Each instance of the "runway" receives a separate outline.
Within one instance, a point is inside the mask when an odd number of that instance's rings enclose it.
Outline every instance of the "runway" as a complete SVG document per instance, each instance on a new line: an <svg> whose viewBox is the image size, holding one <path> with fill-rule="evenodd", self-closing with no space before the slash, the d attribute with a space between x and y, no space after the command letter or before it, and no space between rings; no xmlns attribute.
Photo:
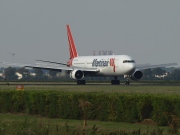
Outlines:
<svg viewBox="0 0 180 135"><path fill-rule="evenodd" d="M78 85L75 83L69 82L71 83L58 83L52 82L54 83L44 82L45 83L39 82L15 82L9 82L9 85L4 82L1 82L0 85L0 90L16 90L16 86L21 84L24 85L24 91L29 90L35 91L37 90L50 91L54 91L75 92L80 92L84 93L89 92L95 92L112 93L124 93L135 94L140 93L159 94L176 94L180 95L180 84L178 83L172 83L170 84L166 83L160 84L140 83L131 83L131 85L127 86L123 85L125 84L117 85L112 85L109 83L88 83L85 85Z"/></svg>
<svg viewBox="0 0 180 135"><path fill-rule="evenodd" d="M88 84L88 82L84 85L77 85L76 82L0 82L0 85L16 85L20 84L25 85L32 85L37 86L35 85L39 86L37 85L52 86L56 86L60 85L65 86L91 86L93 85L94 87L94 85L99 86L105 86L103 85L110 86L125 86L125 82L121 82L120 85L111 85L111 83L109 82L103 83L89 82ZM142 82L137 83L131 82L129 86L180 86L180 82L155 82L149 83L151 82L146 83Z"/></svg>

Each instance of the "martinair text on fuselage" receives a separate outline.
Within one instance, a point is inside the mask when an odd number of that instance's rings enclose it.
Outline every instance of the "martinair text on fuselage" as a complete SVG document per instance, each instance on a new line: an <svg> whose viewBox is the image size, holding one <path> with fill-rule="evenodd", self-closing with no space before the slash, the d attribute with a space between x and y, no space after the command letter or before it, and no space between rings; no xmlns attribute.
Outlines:
<svg viewBox="0 0 180 135"><path fill-rule="evenodd" d="M94 59L92 63L92 67L107 67L109 64L110 62L110 66L114 66L114 62L115 58L110 58L109 62L108 60L101 59L101 60Z"/></svg>

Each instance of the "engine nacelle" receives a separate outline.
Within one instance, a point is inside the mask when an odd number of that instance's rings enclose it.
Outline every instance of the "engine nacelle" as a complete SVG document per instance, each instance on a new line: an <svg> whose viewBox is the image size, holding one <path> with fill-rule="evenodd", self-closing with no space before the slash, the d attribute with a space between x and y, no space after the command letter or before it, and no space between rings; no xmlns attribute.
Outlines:
<svg viewBox="0 0 180 135"><path fill-rule="evenodd" d="M74 70L70 72L70 77L71 79L80 80L84 78L84 72L80 70Z"/></svg>
<svg viewBox="0 0 180 135"><path fill-rule="evenodd" d="M142 79L143 75L143 73L141 71L137 70L130 76L130 79L134 80L138 80Z"/></svg>

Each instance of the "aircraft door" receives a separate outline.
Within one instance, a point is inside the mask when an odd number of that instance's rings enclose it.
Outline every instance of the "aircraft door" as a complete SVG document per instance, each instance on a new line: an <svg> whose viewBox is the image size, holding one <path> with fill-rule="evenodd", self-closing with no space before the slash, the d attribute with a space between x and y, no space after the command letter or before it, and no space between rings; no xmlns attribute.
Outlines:
<svg viewBox="0 0 180 135"><path fill-rule="evenodd" d="M116 73L119 72L119 59L115 59L115 65L114 69Z"/></svg>
<svg viewBox="0 0 180 135"><path fill-rule="evenodd" d="M119 59L115 59L115 67L118 68L119 63Z"/></svg>
<svg viewBox="0 0 180 135"><path fill-rule="evenodd" d="M86 59L85 63L85 67L88 68L88 61Z"/></svg>

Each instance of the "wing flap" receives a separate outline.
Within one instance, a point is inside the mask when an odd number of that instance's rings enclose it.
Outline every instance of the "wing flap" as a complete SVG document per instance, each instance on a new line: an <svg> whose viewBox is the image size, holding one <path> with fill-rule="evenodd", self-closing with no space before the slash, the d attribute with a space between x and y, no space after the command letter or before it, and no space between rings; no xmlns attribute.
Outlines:
<svg viewBox="0 0 180 135"><path fill-rule="evenodd" d="M69 66L67 64L63 63L56 62L43 60L35 60L37 61L49 63L57 64Z"/></svg>

